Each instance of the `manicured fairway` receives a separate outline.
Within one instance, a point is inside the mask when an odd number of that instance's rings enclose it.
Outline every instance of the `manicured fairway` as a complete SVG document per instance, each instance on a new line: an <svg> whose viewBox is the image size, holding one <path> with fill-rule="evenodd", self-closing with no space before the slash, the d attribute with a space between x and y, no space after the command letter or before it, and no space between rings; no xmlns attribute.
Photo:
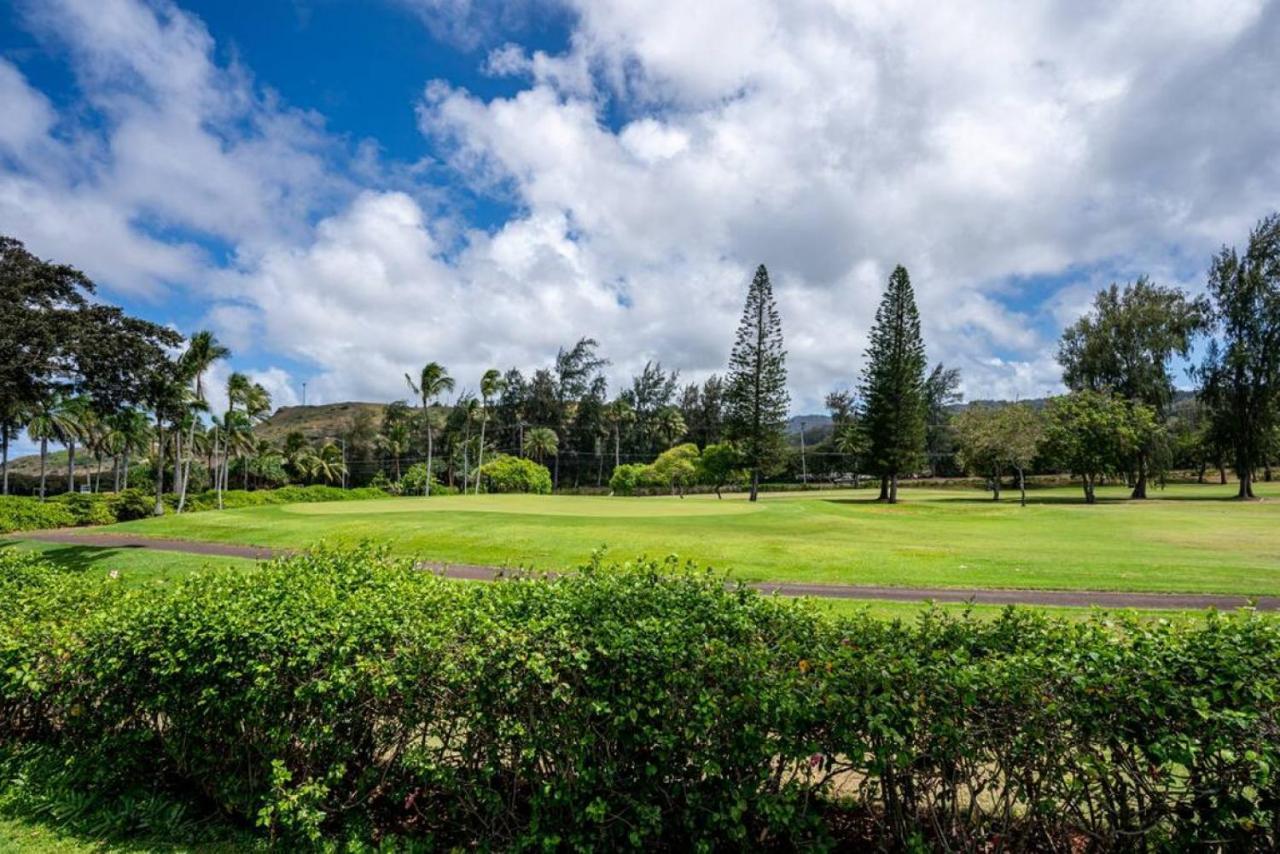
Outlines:
<svg viewBox="0 0 1280 854"><path fill-rule="evenodd" d="M603 545L618 559L669 554L727 570L740 579L884 585L1209 592L1269 595L1280 593L1280 488L1262 483L1263 502L1241 503L1229 500L1234 486L1173 486L1146 503L1124 501L1121 487L1100 490L1104 503L1091 507L1080 504L1077 489L1038 490L1030 507L1018 507L1015 498L996 505L979 492L904 489L904 503L893 507L876 503L870 490L769 494L753 507L743 497L637 498L557 496L462 496L259 507L143 520L114 527L137 534L302 549L322 540L340 544L370 540L388 544L396 553L443 561L556 569L578 564Z"/></svg>

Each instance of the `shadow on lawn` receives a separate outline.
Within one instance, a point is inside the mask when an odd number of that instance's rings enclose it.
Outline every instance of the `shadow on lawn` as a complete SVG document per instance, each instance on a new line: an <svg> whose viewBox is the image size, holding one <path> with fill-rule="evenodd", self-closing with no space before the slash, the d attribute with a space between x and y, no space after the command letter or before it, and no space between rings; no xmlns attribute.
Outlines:
<svg viewBox="0 0 1280 854"><path fill-rule="evenodd" d="M63 545L37 552L66 570L81 572L97 569L100 562L127 548L141 548L115 546L109 547L82 545ZM20 540L0 540L0 549L17 549Z"/></svg>
<svg viewBox="0 0 1280 854"><path fill-rule="evenodd" d="M898 504L954 504L995 506L1019 504L1019 494L1017 490L1003 490L1000 501L993 500L989 494L985 497L970 495L943 496L933 495L924 500L913 500L909 490L900 490ZM1234 494L1197 495L1164 495L1153 489L1146 500L1152 503L1167 502L1234 502L1239 501ZM1038 495L1033 491L1028 491L1027 505L1074 505L1085 506L1083 495ZM1098 495L1096 505L1142 504L1143 499L1131 499L1127 493L1122 495ZM828 503L848 505L865 505L888 504L873 496L865 498L830 498L822 500Z"/></svg>

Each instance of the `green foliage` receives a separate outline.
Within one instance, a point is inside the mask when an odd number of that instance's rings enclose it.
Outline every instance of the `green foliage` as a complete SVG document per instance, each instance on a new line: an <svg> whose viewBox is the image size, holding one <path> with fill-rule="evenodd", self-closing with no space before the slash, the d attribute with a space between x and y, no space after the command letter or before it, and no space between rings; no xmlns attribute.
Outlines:
<svg viewBox="0 0 1280 854"><path fill-rule="evenodd" d="M610 490L616 495L634 495L638 489L647 483L648 466L644 464L633 464L627 463L615 467L611 476L609 483Z"/></svg>
<svg viewBox="0 0 1280 854"><path fill-rule="evenodd" d="M58 502L40 502L38 498L22 496L0 496L0 534L20 531L67 527L77 524L75 518L67 506Z"/></svg>
<svg viewBox="0 0 1280 854"><path fill-rule="evenodd" d="M65 505L70 512L76 526L101 525L112 524L117 521L113 513L107 494L64 493L49 500Z"/></svg>
<svg viewBox="0 0 1280 854"><path fill-rule="evenodd" d="M423 463L416 463L406 469L398 482L399 494L410 495L425 495L425 483L427 476L427 465ZM430 480L430 492L437 495L456 494L457 489L447 488L441 485L433 471Z"/></svg>
<svg viewBox="0 0 1280 854"><path fill-rule="evenodd" d="M484 464L479 473L484 491L491 493L517 493L550 494L552 490L551 474L547 468L527 459L506 455L499 455Z"/></svg>
<svg viewBox="0 0 1280 854"><path fill-rule="evenodd" d="M687 443L665 450L648 468L647 476L654 482L670 489L673 494L677 492L683 494L684 489L696 482L700 453L698 447L692 443Z"/></svg>
<svg viewBox="0 0 1280 854"><path fill-rule="evenodd" d="M954 418L954 427L959 443L959 454L962 465L971 472L991 478L995 498L999 500L1000 480L1010 468L1023 476L1037 455L1044 429L1042 416L1029 406L1021 404L996 407L971 407Z"/></svg>
<svg viewBox="0 0 1280 854"><path fill-rule="evenodd" d="M131 488L109 496L108 505L116 521L129 521L148 517L154 514L154 500L141 489Z"/></svg>
<svg viewBox="0 0 1280 854"><path fill-rule="evenodd" d="M1234 248L1223 248L1212 264L1207 287L1212 304L1212 321L1222 340L1212 339L1199 373L1202 380L1201 398L1209 408L1215 436L1227 447L1239 481L1238 498L1255 498L1252 480L1255 469L1266 462L1270 453L1274 453L1275 432L1280 426L1280 213L1275 213L1261 220L1251 233L1247 249L1241 256Z"/></svg>
<svg viewBox="0 0 1280 854"><path fill-rule="evenodd" d="M1049 457L1071 473L1081 478L1086 502L1095 503L1095 482L1101 477L1123 472L1137 450L1152 445L1159 430L1153 410L1143 404L1128 401L1108 393L1082 391L1051 399L1046 412L1045 449Z"/></svg>
<svg viewBox="0 0 1280 854"><path fill-rule="evenodd" d="M868 457L873 472L891 479L890 502L896 501L896 477L915 471L921 465L926 439L926 356L920 330L920 321L909 276L905 268L898 266L892 274L871 330L862 382L863 411L860 423L868 439Z"/></svg>
<svg viewBox="0 0 1280 854"><path fill-rule="evenodd" d="M724 418L727 435L737 443L746 468L752 472L751 500L755 501L759 479L780 465L785 447L784 431L789 402L781 321L774 299L768 273L764 265L759 265L749 289L731 354L724 394Z"/></svg>
<svg viewBox="0 0 1280 854"><path fill-rule="evenodd" d="M741 485L747 481L748 474L743 468L743 460L736 447L729 443L719 443L706 446L697 462L697 482L713 487L718 496L722 487L729 484Z"/></svg>
<svg viewBox="0 0 1280 854"><path fill-rule="evenodd" d="M1234 849L1272 850L1279 842L1275 807L1280 794L1280 622L1245 613L1181 622L1104 617L1075 624L1012 608L990 622L926 611L917 624L884 623L863 615L840 619L724 584L723 577L667 562L606 566L597 560L562 578L461 586L366 548L355 552L322 551L250 569L201 573L175 585L130 589L58 570L29 555L0 554L0 743L54 747L76 757L97 791L174 781L294 848L361 828L417 836L433 847L602 849L807 847L902 848L923 832L940 848L1065 848L1085 837L1104 849L1134 844L1183 850L1212 842Z"/></svg>

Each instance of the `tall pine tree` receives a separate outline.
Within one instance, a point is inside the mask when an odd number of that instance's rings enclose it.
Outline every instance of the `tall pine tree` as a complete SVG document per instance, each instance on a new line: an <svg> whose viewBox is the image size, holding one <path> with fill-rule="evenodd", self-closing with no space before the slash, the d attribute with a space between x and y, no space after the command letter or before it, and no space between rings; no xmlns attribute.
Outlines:
<svg viewBox="0 0 1280 854"><path fill-rule="evenodd" d="M781 322L774 300L767 269L760 265L750 286L731 355L724 399L726 433L737 443L745 465L751 472L750 501L757 501L759 479L780 461L785 447L784 433L789 403Z"/></svg>
<svg viewBox="0 0 1280 854"><path fill-rule="evenodd" d="M882 482L881 499L896 504L898 477L917 468L922 461L926 437L925 352L920 333L920 321L907 269L899 265L893 272L877 314L866 354L867 361L862 380L863 422L869 445L868 458Z"/></svg>

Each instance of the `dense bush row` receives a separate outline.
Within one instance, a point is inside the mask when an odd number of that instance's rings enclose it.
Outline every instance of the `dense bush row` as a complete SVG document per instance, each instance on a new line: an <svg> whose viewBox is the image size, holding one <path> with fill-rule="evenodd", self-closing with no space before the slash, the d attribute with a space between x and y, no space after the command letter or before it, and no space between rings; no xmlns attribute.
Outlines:
<svg viewBox="0 0 1280 854"><path fill-rule="evenodd" d="M405 833L437 845L528 848L858 845L1090 849L1221 843L1230 848L1273 849L1280 820L1280 628L1275 621L1241 614L1183 623L1096 619L1079 625L1017 610L989 623L931 613L912 625L824 615L723 584L721 578L671 565L589 566L569 577L469 585L443 580L373 552L322 552L253 569L200 574L172 588L132 589L64 574L30 556L0 555L0 744L55 744L74 752L99 787L171 784L195 792L294 845L334 834L370 839Z"/></svg>
<svg viewBox="0 0 1280 854"><path fill-rule="evenodd" d="M0 496L0 534L21 531L75 526L102 525L143 518L154 514L155 497L138 489L131 488L117 493L66 493L54 496L43 502L36 498L24 496ZM222 502L224 509L279 504L387 498L387 492L374 488L342 489L330 486L285 486L279 489L250 491L232 490L223 492ZM211 490L187 496L185 510L191 512L218 509L217 493ZM166 495L164 501L169 512L176 508L177 496Z"/></svg>

